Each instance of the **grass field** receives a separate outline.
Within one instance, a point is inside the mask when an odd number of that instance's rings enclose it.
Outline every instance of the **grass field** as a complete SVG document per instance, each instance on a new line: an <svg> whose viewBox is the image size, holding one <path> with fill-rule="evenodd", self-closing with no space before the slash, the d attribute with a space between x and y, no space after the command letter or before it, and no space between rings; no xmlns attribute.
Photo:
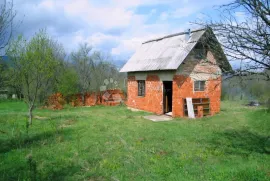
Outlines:
<svg viewBox="0 0 270 181"><path fill-rule="evenodd" d="M196 120L176 119L170 122L153 122L143 119L144 112L131 112L123 106L109 107L67 108L61 111L39 110L34 111L35 118L28 134L25 127L27 107L21 102L1 102L0 107L0 180L6 181L11 180L133 180L215 180L238 180L249 181L270 180L270 156L268 148L270 132L270 114L262 108L249 108L233 102L222 102L222 112L215 116Z"/></svg>

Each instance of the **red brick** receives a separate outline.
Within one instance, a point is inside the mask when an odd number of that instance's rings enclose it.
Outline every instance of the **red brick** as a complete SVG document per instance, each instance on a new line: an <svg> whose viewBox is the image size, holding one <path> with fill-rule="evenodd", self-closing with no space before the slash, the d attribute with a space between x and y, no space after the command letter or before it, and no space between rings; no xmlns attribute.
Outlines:
<svg viewBox="0 0 270 181"><path fill-rule="evenodd" d="M219 112L220 110L220 106L221 86L221 78L214 79L208 80L206 82L206 86L205 91L199 92L194 92L193 87L194 82L193 81L190 77L188 77L181 75L176 75L174 76L173 85L173 116L176 117L183 117L184 113L183 100L188 97L195 98L209 98L210 100L210 111L211 115L215 115L214 114Z"/></svg>
<svg viewBox="0 0 270 181"><path fill-rule="evenodd" d="M175 75L173 79L172 111L173 117L184 117L184 105L183 100L188 97L195 98L210 98L210 114L213 115L221 110L220 109L221 84L221 78L213 79L206 81L206 86L205 91L201 92L193 92L193 84L194 84L193 80L189 77L181 75ZM163 114L163 84L157 75L148 75L146 79L146 83L145 96L143 97L138 96L138 85L137 81L134 76L128 76L128 83L127 90L128 94L127 105L131 107L151 112L158 114Z"/></svg>
<svg viewBox="0 0 270 181"><path fill-rule="evenodd" d="M163 99L163 93L162 91L163 85L158 76L156 75L148 75L146 79L145 86L145 95L144 97L138 96L138 85L137 81L134 76L129 76L128 79L128 83L127 90L128 94L127 105L130 107L147 111L156 113L157 114L163 114L163 103L162 105Z"/></svg>

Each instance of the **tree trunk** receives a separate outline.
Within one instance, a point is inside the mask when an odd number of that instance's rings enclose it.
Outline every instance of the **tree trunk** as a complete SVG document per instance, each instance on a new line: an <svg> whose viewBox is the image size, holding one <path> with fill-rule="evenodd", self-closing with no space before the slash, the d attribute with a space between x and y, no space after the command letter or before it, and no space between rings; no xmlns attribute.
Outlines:
<svg viewBox="0 0 270 181"><path fill-rule="evenodd" d="M29 125L32 125L33 113L32 114L33 110L33 106L30 106L29 109L29 122L28 120Z"/></svg>
<svg viewBox="0 0 270 181"><path fill-rule="evenodd" d="M82 103L84 107L85 105L85 93L83 92L81 96L82 96Z"/></svg>

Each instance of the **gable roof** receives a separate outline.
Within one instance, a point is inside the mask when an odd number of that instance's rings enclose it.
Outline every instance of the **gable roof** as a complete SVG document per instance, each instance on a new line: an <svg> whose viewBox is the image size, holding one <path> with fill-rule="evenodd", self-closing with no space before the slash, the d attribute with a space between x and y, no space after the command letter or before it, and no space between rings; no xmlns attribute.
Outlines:
<svg viewBox="0 0 270 181"><path fill-rule="evenodd" d="M208 29L199 29L189 32L184 32L170 35L160 38L144 42L136 52L121 69L120 72L130 72L143 71L166 70L174 70L178 69L178 68L198 42Z"/></svg>
<svg viewBox="0 0 270 181"><path fill-rule="evenodd" d="M156 39L148 41L142 44L140 48L136 52L128 61L123 67L120 71L121 72L147 71L160 70L173 70L177 69L187 56L196 44L197 42L205 32L205 28L200 30L191 31L189 37L188 32L184 32L171 35Z"/></svg>

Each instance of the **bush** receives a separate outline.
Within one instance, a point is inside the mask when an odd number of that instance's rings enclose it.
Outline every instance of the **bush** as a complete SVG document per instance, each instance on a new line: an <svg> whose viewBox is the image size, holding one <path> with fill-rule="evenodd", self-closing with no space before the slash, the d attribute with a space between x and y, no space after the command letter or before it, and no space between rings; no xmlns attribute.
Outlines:
<svg viewBox="0 0 270 181"><path fill-rule="evenodd" d="M268 98L267 105L268 110L270 113L270 98Z"/></svg>

